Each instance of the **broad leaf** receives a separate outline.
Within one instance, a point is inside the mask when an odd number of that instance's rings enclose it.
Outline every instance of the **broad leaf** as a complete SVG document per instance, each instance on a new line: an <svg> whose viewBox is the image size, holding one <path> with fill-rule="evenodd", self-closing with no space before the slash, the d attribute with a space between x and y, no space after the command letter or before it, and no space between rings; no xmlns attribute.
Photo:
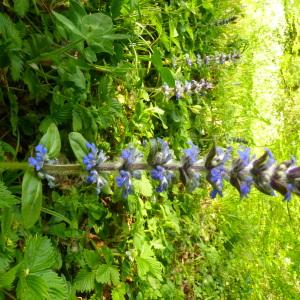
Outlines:
<svg viewBox="0 0 300 300"><path fill-rule="evenodd" d="M69 135L69 141L74 154L78 161L82 164L83 164L83 159L85 155L89 152L86 145L87 143L87 141L80 133L76 132L71 132Z"/></svg>
<svg viewBox="0 0 300 300"><path fill-rule="evenodd" d="M107 264L103 264L98 267L96 274L96 281L100 283L106 283L111 284L111 282L115 285L117 285L119 282L119 277L120 277L118 268L115 266Z"/></svg>
<svg viewBox="0 0 300 300"><path fill-rule="evenodd" d="M61 148L61 144L60 135L57 127L53 122L48 128L46 133L43 136L40 141L40 145L41 144L46 147L48 151L47 153L49 158L52 159L58 156L59 153Z"/></svg>
<svg viewBox="0 0 300 300"><path fill-rule="evenodd" d="M63 300L67 299L68 291L68 289L66 281L62 278L58 276L55 272L51 270L46 270L48 271L43 271L39 273L38 272L39 277L46 281L48 286L48 299L50 300L54 299L57 300Z"/></svg>
<svg viewBox="0 0 300 300"><path fill-rule="evenodd" d="M125 285L126 284L122 283L117 286L117 287L112 290L112 300L123 300L125 299L126 289Z"/></svg>
<svg viewBox="0 0 300 300"><path fill-rule="evenodd" d="M26 242L25 252L24 257L24 261L26 268L31 273L38 272L43 270L52 268L56 264L57 260L56 256L56 252L49 239L45 237L38 236L34 236L29 238Z"/></svg>
<svg viewBox="0 0 300 300"><path fill-rule="evenodd" d="M42 278L36 275L32 275L30 274L26 276L21 276L17 286L17 295L18 299L25 300L43 300L48 299L48 286L46 281Z"/></svg>
<svg viewBox="0 0 300 300"><path fill-rule="evenodd" d="M42 184L40 179L30 172L25 172L23 179L22 186L22 208L21 206L23 221L25 228L31 228L39 218L42 205Z"/></svg>
<svg viewBox="0 0 300 300"><path fill-rule="evenodd" d="M92 271L84 269L81 269L76 276L74 283L74 286L77 291L84 292L88 292L92 291L95 287L95 273Z"/></svg>
<svg viewBox="0 0 300 300"><path fill-rule="evenodd" d="M29 10L29 6L30 6L29 0L15 0L14 3L14 9L18 15L22 17L26 15L27 11Z"/></svg>
<svg viewBox="0 0 300 300"><path fill-rule="evenodd" d="M60 22L68 29L73 33L85 39L86 39L85 35L76 27L74 23L64 16L63 15L56 12L53 12L53 14L58 20Z"/></svg>

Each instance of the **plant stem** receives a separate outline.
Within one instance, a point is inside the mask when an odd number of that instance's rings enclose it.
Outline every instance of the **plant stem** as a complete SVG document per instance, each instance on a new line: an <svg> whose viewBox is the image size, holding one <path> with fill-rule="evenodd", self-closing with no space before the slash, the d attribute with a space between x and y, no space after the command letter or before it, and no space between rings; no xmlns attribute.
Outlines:
<svg viewBox="0 0 300 300"><path fill-rule="evenodd" d="M83 167L79 164L44 164L43 171L51 175L74 175L78 174L83 173ZM27 162L0 162L0 170L18 170L16 169L30 170L32 169ZM107 162L100 165L100 166L95 169L100 172L107 172L116 171L122 168L123 164L122 160L112 162ZM130 170L150 170L154 168L154 167L145 162L135 163L130 165ZM177 170L183 167L183 163L178 161L173 161L162 166L167 170ZM203 161L200 161L189 168L199 171L206 171L204 166Z"/></svg>

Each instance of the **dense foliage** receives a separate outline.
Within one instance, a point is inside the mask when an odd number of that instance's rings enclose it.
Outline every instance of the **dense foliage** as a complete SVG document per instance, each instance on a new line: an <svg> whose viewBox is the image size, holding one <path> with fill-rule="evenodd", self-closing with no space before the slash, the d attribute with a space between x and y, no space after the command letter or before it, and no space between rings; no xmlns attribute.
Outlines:
<svg viewBox="0 0 300 300"><path fill-rule="evenodd" d="M253 125L258 122L268 123L255 99L257 66L256 56L263 43L259 36L268 37L268 29L250 19L243 1L193 0L150 1L126 0L94 1L39 1L18 0L1 2L0 11L0 299L276 299L298 299L300 292L300 246L297 229L300 220L298 199L288 202L254 192L242 201L232 187L224 185L224 198L211 201L209 195L212 189L203 181L192 193L178 182L165 190L165 184L169 185L168 175L156 166L150 175L131 173L129 169L107 173L96 180L93 160L112 160L120 155L128 160L136 148L150 156L149 139L163 138L174 152L174 156L179 160L189 140L197 145L203 157L213 145L237 148L239 144L257 147L257 139ZM284 56L280 62L281 82L280 91L283 101L276 102L275 114L282 119L280 136L269 145L267 141L261 141L275 152L279 160L298 154L299 120L297 111L299 82L297 64L299 60L299 7L286 1L284 8L287 21L285 36L278 36L278 42L284 46ZM78 161L84 164L86 171L55 174L55 180L46 173L41 172L46 154L48 162L57 158L60 165ZM132 176L134 192L125 183ZM99 194L95 193L95 185L87 185L86 180L97 184ZM259 11L267 8L262 4L255 4ZM39 172L39 179L30 164ZM255 151L263 153L259 147Z"/></svg>

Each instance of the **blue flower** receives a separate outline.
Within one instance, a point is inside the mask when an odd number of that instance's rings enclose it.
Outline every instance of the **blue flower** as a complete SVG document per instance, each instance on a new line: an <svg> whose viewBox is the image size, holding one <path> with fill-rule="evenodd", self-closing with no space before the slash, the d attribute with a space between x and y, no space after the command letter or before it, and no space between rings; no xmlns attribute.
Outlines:
<svg viewBox="0 0 300 300"><path fill-rule="evenodd" d="M116 182L118 187L123 189L123 193L122 194L123 198L127 198L129 194L133 192L133 188L131 179L131 175L130 172L124 170L120 170L119 174L120 175L116 177Z"/></svg>
<svg viewBox="0 0 300 300"><path fill-rule="evenodd" d="M275 166L274 165L275 161L274 157L272 153L269 149L265 149L265 153L259 158L254 161L253 162L253 166L251 170L251 172L256 188L262 192L268 195L274 196L275 194L271 184L272 177L275 170Z"/></svg>
<svg viewBox="0 0 300 300"><path fill-rule="evenodd" d="M157 138L157 140L160 145L160 152L161 154L160 161L156 163L159 164L165 164L170 160L172 159L172 154L169 147L169 144L162 139L161 138Z"/></svg>
<svg viewBox="0 0 300 300"><path fill-rule="evenodd" d="M176 80L175 83L175 95L177 100L181 98L183 95L184 91L184 87L183 87L181 82Z"/></svg>
<svg viewBox="0 0 300 300"><path fill-rule="evenodd" d="M205 166L207 170L207 174L206 178L213 188L213 190L210 194L212 198L215 198L218 193L221 197L222 195L223 183L223 179L228 177L228 171L225 167L225 164L228 160L230 158L232 149L228 147L225 152L224 149L217 147L213 147L210 151L206 158L205 165Z"/></svg>
<svg viewBox="0 0 300 300"><path fill-rule="evenodd" d="M88 177L87 178L87 182L91 184L96 183L96 189L95 189L97 194L100 194L101 190L106 183L107 183L105 179L101 176L100 176L96 170L91 170Z"/></svg>
<svg viewBox="0 0 300 300"><path fill-rule="evenodd" d="M233 161L231 170L230 171L230 182L239 192L241 197L243 197L247 196L250 192L253 181L252 177L251 172L250 172L253 166L250 155L250 150L249 148L245 148L242 150L238 150L239 157Z"/></svg>
<svg viewBox="0 0 300 300"><path fill-rule="evenodd" d="M223 182L223 177L225 173L225 170L223 166L219 166L210 170L207 176L207 179L212 186L213 188L212 192L210 194L211 198L213 198L214 199L217 195L218 193L222 198Z"/></svg>
<svg viewBox="0 0 300 300"><path fill-rule="evenodd" d="M121 157L124 161L123 165L120 170L119 172L119 176L116 177L116 182L118 187L123 189L123 193L122 194L123 198L127 198L129 193L133 193L133 187L131 178L141 179L141 172L138 170L131 170L131 166L135 163L138 162L143 155L134 148L130 147L121 151Z"/></svg>
<svg viewBox="0 0 300 300"><path fill-rule="evenodd" d="M28 163L35 168L36 171L40 171L43 167L45 161L47 161L47 148L45 147L41 144L40 144L35 147L35 152L36 156L34 157L29 157L28 159Z"/></svg>
<svg viewBox="0 0 300 300"><path fill-rule="evenodd" d="M184 90L185 93L190 94L192 89L192 83L189 81L185 81Z"/></svg>
<svg viewBox="0 0 300 300"><path fill-rule="evenodd" d="M190 146L190 148L184 150L183 165L180 169L180 173L183 183L187 185L189 190L190 191L194 190L199 184L200 174L191 168L197 161L197 157L199 153L199 148L191 142L187 142Z"/></svg>
<svg viewBox="0 0 300 300"><path fill-rule="evenodd" d="M162 192L166 190L171 182L173 177L173 175L172 173L167 171L161 166L156 166L156 168L152 170L151 171L150 173L152 178L155 180L161 181L160 182L160 184L156 189L157 192Z"/></svg>
<svg viewBox="0 0 300 300"><path fill-rule="evenodd" d="M186 54L186 64L190 67L192 67L193 62L192 61L192 60L189 55L190 54Z"/></svg>
<svg viewBox="0 0 300 300"><path fill-rule="evenodd" d="M167 83L164 83L162 87L162 90L165 96L169 96L173 90L172 87L171 89Z"/></svg>
<svg viewBox="0 0 300 300"><path fill-rule="evenodd" d="M199 155L199 148L191 142L189 141L188 143L191 147L187 149L184 150L185 155L186 159L188 159L190 165L194 164L197 160L197 156Z"/></svg>
<svg viewBox="0 0 300 300"><path fill-rule="evenodd" d="M299 182L300 176L299 167L296 166L296 161L294 157L293 157L289 160L281 163L277 166L276 167L272 175L271 180L271 187L284 196L283 200L288 201L292 200L291 199L292 193L298 194L299 196Z"/></svg>
<svg viewBox="0 0 300 300"><path fill-rule="evenodd" d="M102 163L107 159L103 151L102 150L98 150L94 143L86 143L86 147L91 151L86 155L84 156L83 161L84 165L86 166L86 170L90 171L92 169L98 166Z"/></svg>
<svg viewBox="0 0 300 300"><path fill-rule="evenodd" d="M100 165L107 159L103 151L98 149L94 143L86 143L86 147L91 151L86 155L84 156L83 161L84 165L86 166L86 170L89 171L89 176L86 177L87 182L91 184L96 183L96 193L100 195L101 189L106 184L106 180L103 177L98 174L97 170L93 169Z"/></svg>
<svg viewBox="0 0 300 300"><path fill-rule="evenodd" d="M129 147L129 148L122 150L121 155L121 157L124 161L125 168L129 168L130 166L131 165L138 161L143 155L134 148L133 147Z"/></svg>

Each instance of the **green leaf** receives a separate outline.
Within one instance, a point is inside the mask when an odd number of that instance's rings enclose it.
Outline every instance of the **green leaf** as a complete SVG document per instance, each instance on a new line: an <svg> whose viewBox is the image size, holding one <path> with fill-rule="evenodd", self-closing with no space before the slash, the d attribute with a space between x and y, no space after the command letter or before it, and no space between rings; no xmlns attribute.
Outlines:
<svg viewBox="0 0 300 300"><path fill-rule="evenodd" d="M44 134L39 143L45 146L48 150L47 154L50 159L57 157L60 152L61 146L61 144L60 135L57 127L53 122L48 128L46 133Z"/></svg>
<svg viewBox="0 0 300 300"><path fill-rule="evenodd" d="M88 42L89 41L102 39L102 36L106 34L112 33L113 27L113 23L110 17L104 14L100 13L95 13L93 14L84 16L82 19L83 31L87 37Z"/></svg>
<svg viewBox="0 0 300 300"><path fill-rule="evenodd" d="M144 278L147 273L150 273L155 277L160 280L162 279L161 275L162 267L161 263L158 261L153 257L147 257L139 256L141 257L137 257L136 259L138 274L140 278Z"/></svg>
<svg viewBox="0 0 300 300"><path fill-rule="evenodd" d="M42 278L36 275L35 275L30 274L25 277L24 275L20 277L20 280L18 281L17 290L17 298L23 300L44 300L48 298L48 286L46 281Z"/></svg>
<svg viewBox="0 0 300 300"><path fill-rule="evenodd" d="M66 281L61 277L58 276L58 274L51 270L46 270L48 271L43 271L39 273L34 273L39 275L39 277L43 279L47 283L48 287L48 297L47 299L51 300L55 299L56 300L63 300L67 299L68 293L68 289Z"/></svg>
<svg viewBox="0 0 300 300"><path fill-rule="evenodd" d="M173 76L171 72L168 68L164 67L160 68L158 68L158 72L159 72L162 78L162 80L163 82L168 84L170 87L174 87L175 85L175 81Z"/></svg>
<svg viewBox="0 0 300 300"><path fill-rule="evenodd" d="M29 270L30 273L33 273L41 271L52 268L57 262L56 252L50 241L47 237L35 236L29 238L26 242L24 257L25 268Z"/></svg>
<svg viewBox="0 0 300 300"><path fill-rule="evenodd" d="M111 3L110 9L112 17L115 18L119 16L121 12L121 10L124 0L112 0Z"/></svg>
<svg viewBox="0 0 300 300"><path fill-rule="evenodd" d="M11 71L12 79L15 81L20 79L20 76L23 69L23 60L19 54L11 53L10 52L9 57L11 65Z"/></svg>
<svg viewBox="0 0 300 300"><path fill-rule="evenodd" d="M124 300L125 298L126 291L126 287L124 283L122 283L117 286L117 287L112 290L112 300Z"/></svg>
<svg viewBox="0 0 300 300"><path fill-rule="evenodd" d="M10 192L2 181L0 181L0 208L7 208L12 206L18 202L16 197Z"/></svg>
<svg viewBox="0 0 300 300"><path fill-rule="evenodd" d="M160 280L162 280L161 271L162 273L162 264L158 261L157 261L151 248L147 243L143 243L140 255L136 259L138 273L139 277L144 278L148 273L153 275L155 277Z"/></svg>
<svg viewBox="0 0 300 300"><path fill-rule="evenodd" d="M27 171L24 175L22 185L22 208L21 206L23 221L25 228L31 228L39 218L42 205L42 184L40 179L36 177L33 173Z"/></svg>
<svg viewBox="0 0 300 300"><path fill-rule="evenodd" d="M74 131L80 131L82 128L82 120L80 115L81 114L77 112L76 109L73 109L72 114L72 126Z"/></svg>
<svg viewBox="0 0 300 300"><path fill-rule="evenodd" d="M120 277L118 268L115 266L107 264L103 264L99 266L96 272L96 281L100 283L104 283L111 284L111 282L115 285L117 285L119 282L119 277Z"/></svg>
<svg viewBox="0 0 300 300"><path fill-rule="evenodd" d="M74 154L78 161L82 164L83 164L83 159L86 154L88 154L88 150L86 144L88 143L87 141L80 133L76 132L71 132L69 135L69 141Z"/></svg>
<svg viewBox="0 0 300 300"><path fill-rule="evenodd" d="M19 108L16 95L9 89L8 92L8 96L10 104L10 121L13 135L17 136L17 128L19 120L18 116L18 112Z"/></svg>
<svg viewBox="0 0 300 300"><path fill-rule="evenodd" d="M151 61L157 69L162 68L163 66L160 52L156 49L155 49L151 57Z"/></svg>
<svg viewBox="0 0 300 300"><path fill-rule="evenodd" d="M86 36L74 25L72 21L71 21L67 18L61 14L57 13L58 12L53 12L53 14L57 19L60 22L68 29L73 33L85 39L86 39Z"/></svg>
<svg viewBox="0 0 300 300"><path fill-rule="evenodd" d="M12 287L13 281L15 280L17 269L18 271L19 266L15 266L15 267L6 272L0 272L0 289L11 289Z"/></svg>
<svg viewBox="0 0 300 300"><path fill-rule="evenodd" d="M77 274L74 282L74 286L77 291L84 292L91 292L95 287L95 273L92 271L84 269L81 269Z"/></svg>
<svg viewBox="0 0 300 300"><path fill-rule="evenodd" d="M133 183L135 192L136 192L146 197L148 197L152 196L153 192L152 184L151 183L149 179L144 175L143 174L140 180L134 180Z"/></svg>
<svg viewBox="0 0 300 300"><path fill-rule="evenodd" d="M25 16L29 9L30 4L29 1L30 0L15 0L14 3L14 9L17 14L22 17Z"/></svg>

